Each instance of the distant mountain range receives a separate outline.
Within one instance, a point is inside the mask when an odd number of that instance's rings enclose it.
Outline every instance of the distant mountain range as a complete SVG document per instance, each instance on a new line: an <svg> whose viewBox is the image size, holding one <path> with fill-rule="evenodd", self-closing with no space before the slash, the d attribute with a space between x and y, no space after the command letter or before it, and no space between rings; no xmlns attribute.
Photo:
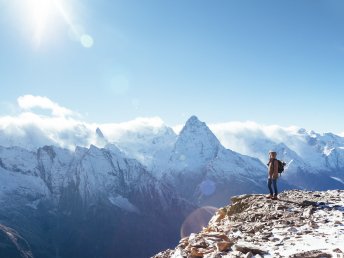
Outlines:
<svg viewBox="0 0 344 258"><path fill-rule="evenodd" d="M272 149L278 152L278 158L286 161L288 165L279 182L280 189L299 188L313 190L344 189L344 138L333 134L325 134L321 135L311 131L299 130L282 134L280 141L265 134L257 134L252 137L245 137L238 135L222 135L221 142L203 121L192 115L178 135L170 128L164 125L152 128L148 127L141 131L127 130L115 141L107 138L99 127L91 136L96 145L86 146L77 146L67 149L61 147L61 141L55 142L41 131L34 135L24 133L18 139L0 130L0 224L3 234L17 234L16 239L23 239L24 244L15 244L2 247L2 254L18 253L16 257L22 257L23 251L34 257L146 257L174 245L179 238L181 224L190 213L198 207L207 206L219 207L228 204L230 196L247 193L266 193L266 164L268 151ZM227 136L240 143L241 154L234 149L225 148L222 143Z"/></svg>

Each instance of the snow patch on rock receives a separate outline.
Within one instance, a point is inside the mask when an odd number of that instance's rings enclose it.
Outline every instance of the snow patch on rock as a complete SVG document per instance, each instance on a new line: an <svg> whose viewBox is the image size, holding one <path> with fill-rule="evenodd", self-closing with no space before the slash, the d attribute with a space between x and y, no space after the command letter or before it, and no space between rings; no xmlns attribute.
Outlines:
<svg viewBox="0 0 344 258"><path fill-rule="evenodd" d="M124 210L129 212L140 213L139 209L134 205L126 198L122 197L124 196L119 196L113 197L115 196L111 196L108 198L111 203L116 206Z"/></svg>

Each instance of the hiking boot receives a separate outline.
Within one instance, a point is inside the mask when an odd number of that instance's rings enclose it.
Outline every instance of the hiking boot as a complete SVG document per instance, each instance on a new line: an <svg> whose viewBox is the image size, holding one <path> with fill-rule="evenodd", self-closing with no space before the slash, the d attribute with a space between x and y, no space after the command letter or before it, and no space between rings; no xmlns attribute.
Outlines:
<svg viewBox="0 0 344 258"><path fill-rule="evenodd" d="M277 195L275 195L271 198L274 200L278 200L278 199Z"/></svg>
<svg viewBox="0 0 344 258"><path fill-rule="evenodd" d="M273 195L269 194L271 195L267 195L266 198L271 199L273 198Z"/></svg>

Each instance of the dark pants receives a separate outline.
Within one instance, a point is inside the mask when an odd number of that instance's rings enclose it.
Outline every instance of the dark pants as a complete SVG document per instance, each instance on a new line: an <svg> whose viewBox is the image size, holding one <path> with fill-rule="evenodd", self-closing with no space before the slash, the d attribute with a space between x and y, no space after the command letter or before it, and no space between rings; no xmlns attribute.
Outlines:
<svg viewBox="0 0 344 258"><path fill-rule="evenodd" d="M273 189L274 189L274 193L276 194L274 194L276 197L278 193L277 188L277 179L273 179L269 178L268 181L268 187L271 195L273 195ZM272 190L272 186L273 184L273 188Z"/></svg>

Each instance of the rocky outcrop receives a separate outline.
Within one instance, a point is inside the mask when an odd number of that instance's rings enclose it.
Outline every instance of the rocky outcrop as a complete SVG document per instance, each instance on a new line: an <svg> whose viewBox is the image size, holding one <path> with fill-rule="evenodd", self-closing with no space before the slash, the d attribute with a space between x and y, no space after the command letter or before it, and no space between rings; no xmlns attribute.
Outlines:
<svg viewBox="0 0 344 258"><path fill-rule="evenodd" d="M35 258L64 257L112 257L145 258L178 242L180 229L185 219L196 207L178 196L170 186L158 180L137 161L129 158L113 146L111 150L92 146L88 148L78 147L74 152L53 146L45 146L34 152L19 148L5 148L0 146L0 223L6 227L15 230L30 246L30 250ZM17 256L7 254L17 252L15 242L5 237L16 235L7 230L0 241L0 257L12 258ZM21 240L15 236L14 240Z"/></svg>
<svg viewBox="0 0 344 258"><path fill-rule="evenodd" d="M156 258L165 258L169 257L176 258L195 258L199 257L210 258L217 258L280 257L301 258L326 257L344 257L344 191L337 190L322 192L314 192L294 190L281 193L278 200L271 200L262 195L240 195L232 198L232 204L218 210L207 226L200 232L181 239L176 249L164 251L152 257Z"/></svg>
<svg viewBox="0 0 344 258"><path fill-rule="evenodd" d="M0 224L0 257L22 258L32 258L34 257L28 243L18 232L11 228L4 225Z"/></svg>

